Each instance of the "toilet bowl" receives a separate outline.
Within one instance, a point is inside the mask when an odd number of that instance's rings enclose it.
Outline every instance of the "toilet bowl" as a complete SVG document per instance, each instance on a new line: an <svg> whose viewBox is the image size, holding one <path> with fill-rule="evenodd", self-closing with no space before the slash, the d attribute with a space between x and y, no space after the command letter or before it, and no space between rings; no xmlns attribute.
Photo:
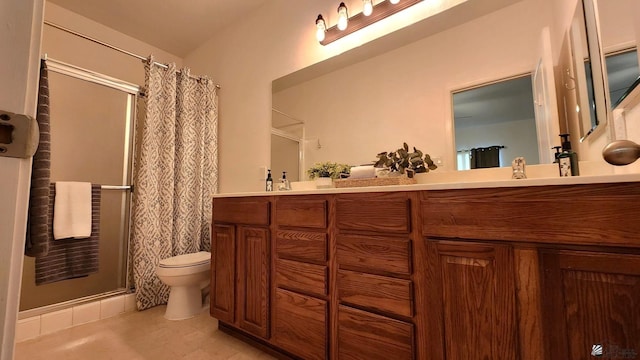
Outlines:
<svg viewBox="0 0 640 360"><path fill-rule="evenodd" d="M210 280L211 253L202 251L202 252L180 255L161 260L156 270L156 274L162 282L170 287L170 293L164 317L170 320L180 320L190 318L198 314L202 311L203 303L203 290L208 288Z"/></svg>

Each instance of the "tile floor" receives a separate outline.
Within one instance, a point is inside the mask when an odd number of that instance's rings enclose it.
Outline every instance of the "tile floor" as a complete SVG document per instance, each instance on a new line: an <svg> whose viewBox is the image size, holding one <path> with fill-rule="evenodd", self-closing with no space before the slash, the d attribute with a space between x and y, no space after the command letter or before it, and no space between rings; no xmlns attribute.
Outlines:
<svg viewBox="0 0 640 360"><path fill-rule="evenodd" d="M106 319L78 326L16 344L14 360L105 360L109 359L144 360L209 360L213 359L236 360L266 360L274 358L218 330L216 320L210 317L206 311L194 318L180 321L170 321L163 318L165 306L158 307L139 312L130 312Z"/></svg>

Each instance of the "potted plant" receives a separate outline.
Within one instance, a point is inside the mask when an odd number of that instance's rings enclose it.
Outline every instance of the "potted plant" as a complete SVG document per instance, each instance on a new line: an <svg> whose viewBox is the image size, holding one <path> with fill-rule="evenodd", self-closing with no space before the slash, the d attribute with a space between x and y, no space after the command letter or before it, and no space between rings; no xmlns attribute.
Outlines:
<svg viewBox="0 0 640 360"><path fill-rule="evenodd" d="M382 152L377 155L378 160L376 161L374 166L380 168L388 168L391 173L396 172L400 174L407 174L408 177L413 177L413 173L425 173L437 169L437 165L431 159L429 154L425 154L421 151L413 147L413 152L409 152L409 147L407 143L403 143L403 147L396 151L388 152Z"/></svg>
<svg viewBox="0 0 640 360"><path fill-rule="evenodd" d="M332 179L337 179L342 177L343 175L348 176L350 172L350 167L349 165L332 162L320 162L315 164L307 170L307 174L312 181L313 179L316 183L316 187L321 188L326 188L332 186Z"/></svg>

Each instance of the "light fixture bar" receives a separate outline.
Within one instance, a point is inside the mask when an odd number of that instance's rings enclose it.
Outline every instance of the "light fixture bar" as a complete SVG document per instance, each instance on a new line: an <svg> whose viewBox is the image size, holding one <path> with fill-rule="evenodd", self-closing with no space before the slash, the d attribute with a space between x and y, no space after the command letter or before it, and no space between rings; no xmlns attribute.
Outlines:
<svg viewBox="0 0 640 360"><path fill-rule="evenodd" d="M329 44L343 37L403 10L425 0L403 0L396 4L392 4L389 0L385 0L373 6L373 12L370 16L366 16L361 12L349 18L348 23L348 27L344 30L339 30L336 25L333 26L327 29L324 40L320 41L320 44L325 45Z"/></svg>

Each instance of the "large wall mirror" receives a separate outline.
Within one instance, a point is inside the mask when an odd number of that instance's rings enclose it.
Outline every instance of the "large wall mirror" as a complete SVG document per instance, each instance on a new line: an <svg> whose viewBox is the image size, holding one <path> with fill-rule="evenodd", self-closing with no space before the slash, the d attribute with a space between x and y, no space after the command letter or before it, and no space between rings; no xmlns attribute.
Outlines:
<svg viewBox="0 0 640 360"><path fill-rule="evenodd" d="M283 113L304 123L303 158L301 174L315 162L334 161L355 165L371 163L378 152L395 150L405 142L441 160L440 172L457 170L457 151L455 141L453 94L461 89L527 74L533 77L534 96L541 94L534 88L541 82L546 90L554 90L553 78L535 76L540 73L553 74L553 64L542 64L543 50L541 39L546 30L547 45L565 34L554 34L545 29L555 22L553 0L478 0L465 3L414 26L424 26L421 30L408 30L410 41L389 41L400 31L274 81L272 99L274 114ZM539 126L530 130L538 140L541 164L553 161L551 146L559 144L556 115L555 126ZM285 131L277 120L274 116L273 129ZM555 95L543 94L545 99L555 101ZM510 160L502 166L510 166ZM422 30L421 37L415 37Z"/></svg>

